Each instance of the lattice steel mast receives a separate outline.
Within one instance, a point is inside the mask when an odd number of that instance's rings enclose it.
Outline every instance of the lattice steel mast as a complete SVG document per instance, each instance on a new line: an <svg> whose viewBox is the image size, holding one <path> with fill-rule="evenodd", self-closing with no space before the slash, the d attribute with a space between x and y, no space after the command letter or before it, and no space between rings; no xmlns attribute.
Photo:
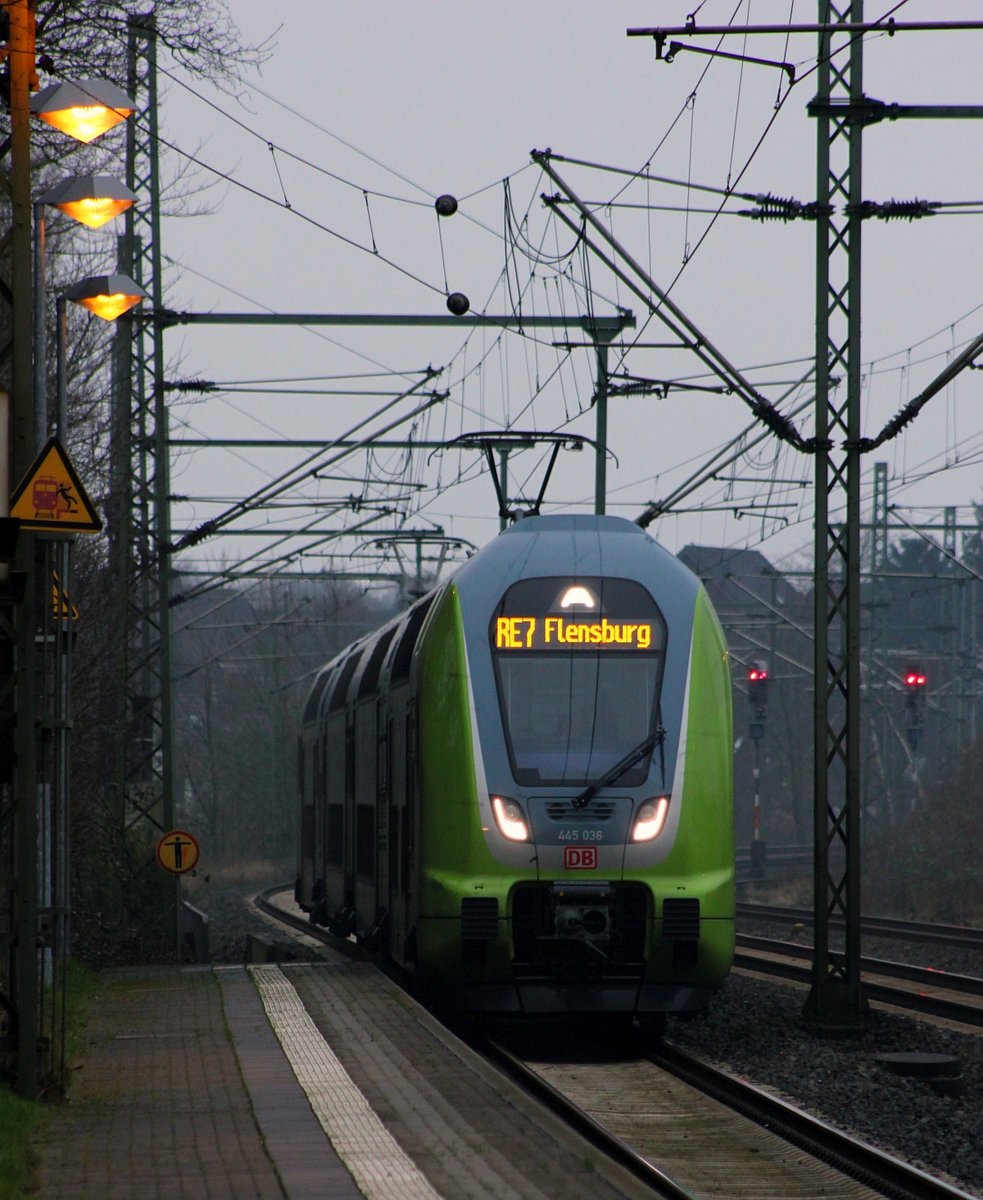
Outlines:
<svg viewBox="0 0 983 1200"><path fill-rule="evenodd" d="M174 816L169 617L169 470L164 382L163 329L159 321L145 322L136 317L118 322L114 360L112 432L111 549L119 628L117 676L121 680L112 799L119 829L125 835L136 826L149 823L149 834L173 828ZM126 213L126 226L118 247L119 270L135 279L150 295L155 315L163 310L157 120L156 28L152 15L134 15L128 21L128 92L136 100L136 113L128 128L126 182L142 201ZM170 921L165 918L163 935L168 937Z"/></svg>
<svg viewBox="0 0 983 1200"><path fill-rule="evenodd" d="M828 25L818 35L817 97L810 109L817 119L816 381L814 687L814 877L815 945L812 983L805 1014L823 1029L857 1026L865 1008L860 979L860 604L860 411L862 124L856 112L863 97L862 36L834 31L835 24L863 22L862 0L819 0L819 19ZM835 918L844 922L834 945ZM846 386L830 387L836 375Z"/></svg>

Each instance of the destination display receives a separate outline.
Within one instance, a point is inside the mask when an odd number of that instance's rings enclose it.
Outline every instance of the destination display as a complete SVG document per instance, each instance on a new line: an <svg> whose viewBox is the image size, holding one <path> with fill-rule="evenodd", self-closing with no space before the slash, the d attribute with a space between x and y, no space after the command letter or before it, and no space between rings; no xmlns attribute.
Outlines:
<svg viewBox="0 0 983 1200"><path fill-rule="evenodd" d="M497 608L490 626L490 640L494 651L509 656L562 652L641 653L663 651L665 643L665 623L650 594L635 581L594 577L575 579L546 579L524 580L508 589Z"/></svg>
<svg viewBox="0 0 983 1200"><path fill-rule="evenodd" d="M654 645L652 622L626 622L612 621L605 617L598 620L572 620L562 617L507 616L496 618L494 647L499 650L565 650L581 646L602 649L610 648L648 650Z"/></svg>

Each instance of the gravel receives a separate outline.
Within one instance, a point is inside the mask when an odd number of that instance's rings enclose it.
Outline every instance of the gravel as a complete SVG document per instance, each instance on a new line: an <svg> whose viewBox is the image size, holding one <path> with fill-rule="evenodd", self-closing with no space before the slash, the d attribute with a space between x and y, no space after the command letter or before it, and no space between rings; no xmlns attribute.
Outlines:
<svg viewBox="0 0 983 1200"><path fill-rule="evenodd" d="M844 1130L975 1195L983 1196L983 1035L959 1032L939 1024L873 1008L862 1034L825 1040L808 1031L801 1016L806 993L801 988L758 980L734 972L713 1002L707 1015L687 1020L670 1018L666 1038ZM212 961L242 963L248 932L267 931L261 919L247 909L245 900L258 890L254 886L210 891L193 902L209 914ZM877 1056L897 1052L955 1056L961 1065L961 1078L938 1083L893 1074L877 1062Z"/></svg>

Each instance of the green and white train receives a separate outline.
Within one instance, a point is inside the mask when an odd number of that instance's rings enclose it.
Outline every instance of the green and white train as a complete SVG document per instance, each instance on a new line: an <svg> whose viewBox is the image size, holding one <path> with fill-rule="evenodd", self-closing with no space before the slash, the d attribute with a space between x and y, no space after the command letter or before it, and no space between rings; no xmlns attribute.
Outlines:
<svg viewBox="0 0 983 1200"><path fill-rule="evenodd" d="M341 653L320 672L305 706L300 744L301 848L297 898L314 922L356 939L416 974L429 991L459 1010L481 1013L621 1013L657 1023L662 1013L702 1010L731 967L734 942L734 873L731 680L725 638L700 580L637 526L617 517L576 516L530 517L511 526L407 612Z"/></svg>

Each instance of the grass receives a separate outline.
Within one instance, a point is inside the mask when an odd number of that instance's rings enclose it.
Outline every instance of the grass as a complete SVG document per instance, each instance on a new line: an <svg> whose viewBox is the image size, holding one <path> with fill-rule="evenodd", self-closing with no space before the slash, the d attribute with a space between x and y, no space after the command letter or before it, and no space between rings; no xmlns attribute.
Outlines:
<svg viewBox="0 0 983 1200"><path fill-rule="evenodd" d="M90 1005L98 992L100 984L100 973L87 965L74 961L68 962L66 998L66 1048L65 1052L66 1068L69 1074L77 1058L86 1016Z"/></svg>
<svg viewBox="0 0 983 1200"><path fill-rule="evenodd" d="M33 1183L37 1141L51 1114L51 1108L40 1103L22 1099L6 1086L0 1083L0 1200L20 1200L37 1194ZM87 1012L99 989L99 973L77 962L70 962L67 968L65 1005L66 1021L66 1066L69 1077L73 1064L77 1059Z"/></svg>
<svg viewBox="0 0 983 1200"><path fill-rule="evenodd" d="M25 1189L30 1185L32 1173L33 1139L42 1126L45 1118L45 1110L40 1104L22 1099L0 1084L0 1200L19 1200L28 1194Z"/></svg>

